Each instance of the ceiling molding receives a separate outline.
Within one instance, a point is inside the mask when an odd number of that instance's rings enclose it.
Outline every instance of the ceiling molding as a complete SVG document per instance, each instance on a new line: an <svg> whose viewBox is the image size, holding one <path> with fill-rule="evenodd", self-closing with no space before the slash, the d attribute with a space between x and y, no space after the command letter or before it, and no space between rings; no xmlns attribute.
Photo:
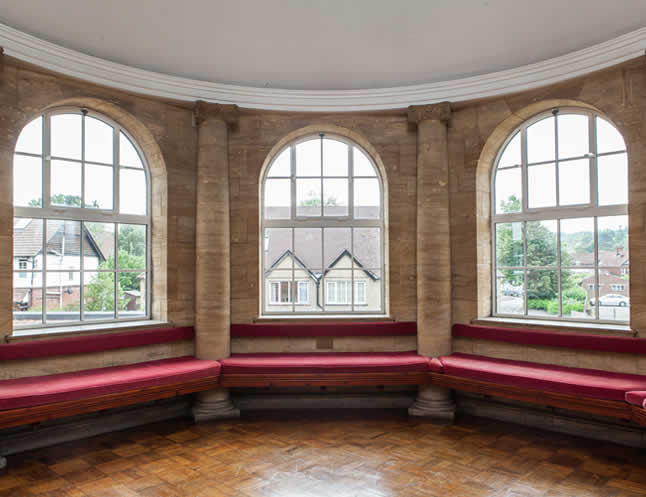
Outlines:
<svg viewBox="0 0 646 497"><path fill-rule="evenodd" d="M426 84L375 89L323 91L295 90L250 87L215 83L185 78L139 69L88 55L48 42L0 23L0 44L6 55L69 76L104 85L138 93L185 101L203 100L207 102L233 104L246 108L291 111L330 111L339 112L352 111L383 110L448 101L457 102L517 92L559 82L606 68L643 55L646 48L646 27L593 46L562 56L512 69L471 77Z"/></svg>

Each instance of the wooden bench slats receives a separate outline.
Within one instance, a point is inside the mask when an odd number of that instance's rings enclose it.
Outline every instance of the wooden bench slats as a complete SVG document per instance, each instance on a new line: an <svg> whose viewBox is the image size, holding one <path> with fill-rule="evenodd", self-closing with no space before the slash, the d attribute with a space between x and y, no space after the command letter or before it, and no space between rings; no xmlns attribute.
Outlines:
<svg viewBox="0 0 646 497"><path fill-rule="evenodd" d="M220 385L227 388L238 387L297 387L320 386L370 386L393 385L406 385L425 384L429 382L430 378L426 372L407 372L403 373L391 372L382 372L378 373L324 373L306 374L300 373L268 374L222 374Z"/></svg>

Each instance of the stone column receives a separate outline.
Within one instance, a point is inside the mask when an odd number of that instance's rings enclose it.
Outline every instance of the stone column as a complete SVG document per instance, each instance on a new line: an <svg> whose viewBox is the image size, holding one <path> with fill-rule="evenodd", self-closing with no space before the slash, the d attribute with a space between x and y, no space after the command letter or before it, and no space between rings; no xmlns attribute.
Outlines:
<svg viewBox="0 0 646 497"><path fill-rule="evenodd" d="M417 323L418 353L425 356L434 357L451 353L451 267L447 123L452 113L448 102L438 104L409 107L408 121L417 125L417 247L416 251L417 275ZM416 402L409 409L410 415L427 417L445 421L453 421L455 406L449 389L426 385L420 386Z"/></svg>
<svg viewBox="0 0 646 497"><path fill-rule="evenodd" d="M194 121L198 129L196 239L195 327L196 333L196 356L201 359L217 360L230 356L230 225L229 192L228 139L228 125L237 120L237 107L233 105L208 104L199 100L195 106ZM230 401L228 389L219 389L200 393L193 409L194 420L199 421L239 417L239 412Z"/></svg>

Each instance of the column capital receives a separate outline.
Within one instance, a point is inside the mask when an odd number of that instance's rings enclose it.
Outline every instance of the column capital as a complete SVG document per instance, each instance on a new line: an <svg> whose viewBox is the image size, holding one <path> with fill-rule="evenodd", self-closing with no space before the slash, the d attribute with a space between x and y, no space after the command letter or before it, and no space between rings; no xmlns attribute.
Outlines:
<svg viewBox="0 0 646 497"><path fill-rule="evenodd" d="M451 108L449 102L441 102L441 103L422 105L413 105L408 107L408 121L411 123L418 124L423 121L428 120L435 120L447 123L451 116Z"/></svg>
<svg viewBox="0 0 646 497"><path fill-rule="evenodd" d="M234 104L229 104L211 103L201 100L196 100L193 111L193 121L195 126L199 126L206 121L210 119L217 119L225 121L228 124L233 124L237 122L238 118L238 106Z"/></svg>

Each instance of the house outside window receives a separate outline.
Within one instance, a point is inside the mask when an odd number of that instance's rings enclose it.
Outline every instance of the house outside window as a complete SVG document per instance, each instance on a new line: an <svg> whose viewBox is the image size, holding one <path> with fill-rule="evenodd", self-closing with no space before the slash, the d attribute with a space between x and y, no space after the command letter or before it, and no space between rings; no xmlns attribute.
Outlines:
<svg viewBox="0 0 646 497"><path fill-rule="evenodd" d="M290 304L294 303L298 305L305 305L309 303L309 288L308 281L296 281L296 282L280 280L281 281L270 281L270 301L272 305Z"/></svg>
<svg viewBox="0 0 646 497"><path fill-rule="evenodd" d="M616 128L601 116L587 110L564 108L540 115L526 122L511 134L499 153L492 176L493 315L504 317L614 323L628 323L630 318L628 231L628 160L624 139Z"/></svg>

